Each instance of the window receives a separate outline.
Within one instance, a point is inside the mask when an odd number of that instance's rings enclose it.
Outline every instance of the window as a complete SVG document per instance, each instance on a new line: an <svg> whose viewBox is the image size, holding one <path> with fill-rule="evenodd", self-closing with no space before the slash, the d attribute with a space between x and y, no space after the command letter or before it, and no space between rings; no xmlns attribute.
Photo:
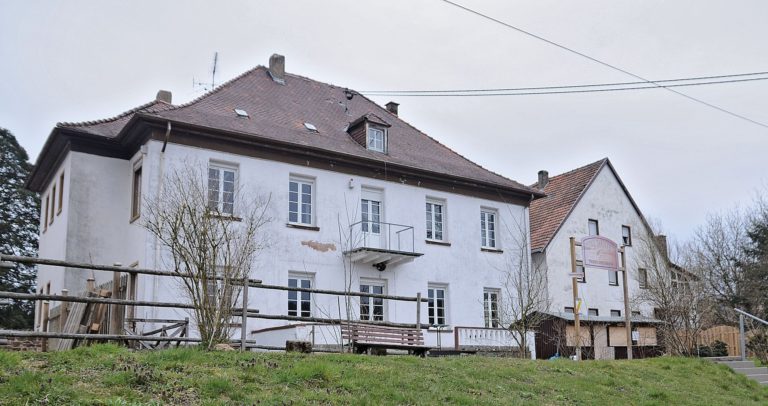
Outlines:
<svg viewBox="0 0 768 406"><path fill-rule="evenodd" d="M134 168L132 180L132 189L131 212L131 220L138 218L140 216L141 200L141 192L142 172L142 168L143 167L139 166Z"/></svg>
<svg viewBox="0 0 768 406"><path fill-rule="evenodd" d="M632 317L641 317L641 312L639 311L632 311L631 314Z"/></svg>
<svg viewBox="0 0 768 406"><path fill-rule="evenodd" d="M647 270L643 268L639 268L638 270L638 274L639 286L641 289L647 289L648 285L648 283Z"/></svg>
<svg viewBox="0 0 768 406"><path fill-rule="evenodd" d="M591 236L595 236L599 235L599 230L598 221L593 219L589 219L588 222L588 234Z"/></svg>
<svg viewBox="0 0 768 406"><path fill-rule="evenodd" d="M617 286L619 285L618 278L618 271L608 271L609 281L609 285L612 286Z"/></svg>
<svg viewBox="0 0 768 406"><path fill-rule="evenodd" d="M588 311L588 315L591 316L599 316L599 310L595 308L589 308Z"/></svg>
<svg viewBox="0 0 768 406"><path fill-rule="evenodd" d="M210 210L223 214L232 215L233 213L236 174L237 170L232 167L227 167L211 164L208 169L208 206Z"/></svg>
<svg viewBox="0 0 768 406"><path fill-rule="evenodd" d="M428 319L430 325L446 325L446 286L430 285L428 288Z"/></svg>
<svg viewBox="0 0 768 406"><path fill-rule="evenodd" d="M307 225L313 225L313 196L314 183L311 179L295 178L291 178L289 182L289 222Z"/></svg>
<svg viewBox="0 0 768 406"><path fill-rule="evenodd" d="M486 328L496 328L500 327L499 316L499 301L500 291L497 289L484 289L484 324Z"/></svg>
<svg viewBox="0 0 768 406"><path fill-rule="evenodd" d="M428 200L426 203L426 238L430 240L444 241L444 228L445 206L444 201L432 200Z"/></svg>
<svg viewBox="0 0 768 406"><path fill-rule="evenodd" d="M581 273L581 276L576 278L578 283L586 283L586 278L585 269L583 266L579 265L577 265L576 270L579 273Z"/></svg>
<svg viewBox="0 0 768 406"><path fill-rule="evenodd" d="M62 172L59 178L59 203L57 213L58 216L61 212L63 207L64 183L64 172Z"/></svg>
<svg viewBox="0 0 768 406"><path fill-rule="evenodd" d="M381 201L366 199L361 199L361 221L362 231L366 233L379 234L381 231Z"/></svg>
<svg viewBox="0 0 768 406"><path fill-rule="evenodd" d="M621 317L621 311L619 310L610 310L610 313L611 317Z"/></svg>
<svg viewBox="0 0 768 406"><path fill-rule="evenodd" d="M290 316L311 317L311 292L288 291L288 315ZM312 289L312 282L310 278L306 276L289 276L288 283L288 287L296 287L308 289Z"/></svg>
<svg viewBox="0 0 768 406"><path fill-rule="evenodd" d="M631 246L632 244L631 234L631 230L629 226L624 226L623 224L622 229L622 241L623 245L627 246Z"/></svg>
<svg viewBox="0 0 768 406"><path fill-rule="evenodd" d="M44 218L43 223L44 228L44 232L47 231L48 225L48 215L49 205L50 195L47 195L46 198L45 208L43 214Z"/></svg>
<svg viewBox="0 0 768 406"><path fill-rule="evenodd" d="M384 299L373 297L360 297L360 320L377 321L383 321L385 317L384 314ZM385 287L383 283L375 282L366 282L360 284L360 292L364 293L385 294Z"/></svg>
<svg viewBox="0 0 768 406"><path fill-rule="evenodd" d="M487 248L496 248L496 236L495 232L496 228L496 219L497 215L495 211L487 210L483 209L485 210L481 210L481 246Z"/></svg>
<svg viewBox="0 0 768 406"><path fill-rule="evenodd" d="M574 312L574 307L565 307L564 309L566 314L567 313L573 314Z"/></svg>
<svg viewBox="0 0 768 406"><path fill-rule="evenodd" d="M386 150L386 133L384 129L376 127L369 126L367 130L367 148L371 150L384 153Z"/></svg>
<svg viewBox="0 0 768 406"><path fill-rule="evenodd" d="M50 195L51 197L51 202L50 213L49 224L53 224L55 215L56 197L56 185L54 184L53 188L52 186L52 191Z"/></svg>

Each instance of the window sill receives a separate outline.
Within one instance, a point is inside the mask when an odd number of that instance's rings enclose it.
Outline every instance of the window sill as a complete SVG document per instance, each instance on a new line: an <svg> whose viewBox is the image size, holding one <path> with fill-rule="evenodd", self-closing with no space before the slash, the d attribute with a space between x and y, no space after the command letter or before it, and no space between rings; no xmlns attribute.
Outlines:
<svg viewBox="0 0 768 406"><path fill-rule="evenodd" d="M609 286L618 287L619 285L618 283L614 284L613 283L609 283Z"/></svg>
<svg viewBox="0 0 768 406"><path fill-rule="evenodd" d="M443 246L451 246L451 243L449 242L438 240L425 239L425 243L427 244Z"/></svg>
<svg viewBox="0 0 768 406"><path fill-rule="evenodd" d="M300 229L314 231L318 231L321 229L319 228L320 227L301 224L291 223L286 223L286 227Z"/></svg>
<svg viewBox="0 0 768 406"><path fill-rule="evenodd" d="M242 218L234 216L235 215L225 214L214 213L210 213L206 216L213 218L224 220L234 221L238 222L242 221Z"/></svg>
<svg viewBox="0 0 768 406"><path fill-rule="evenodd" d="M503 252L503 250L495 248L482 247L481 250L483 252L487 252L491 253L502 254Z"/></svg>

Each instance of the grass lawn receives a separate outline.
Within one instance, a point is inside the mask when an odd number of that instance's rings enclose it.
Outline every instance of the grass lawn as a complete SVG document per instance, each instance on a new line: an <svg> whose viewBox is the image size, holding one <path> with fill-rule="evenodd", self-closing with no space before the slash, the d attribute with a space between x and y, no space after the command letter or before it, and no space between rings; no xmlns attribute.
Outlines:
<svg viewBox="0 0 768 406"><path fill-rule="evenodd" d="M50 353L24 353L0 352L0 404L94 404L117 405L160 404L302 404L307 403L342 404L512 404L651 405L655 404L730 405L768 404L768 390L732 372L726 367L701 360L668 357L633 361L536 361L472 356L449 358L420 358L408 356L377 357L352 355L213 352L204 352L193 348L148 352L134 352L112 345L97 345L66 352Z"/></svg>

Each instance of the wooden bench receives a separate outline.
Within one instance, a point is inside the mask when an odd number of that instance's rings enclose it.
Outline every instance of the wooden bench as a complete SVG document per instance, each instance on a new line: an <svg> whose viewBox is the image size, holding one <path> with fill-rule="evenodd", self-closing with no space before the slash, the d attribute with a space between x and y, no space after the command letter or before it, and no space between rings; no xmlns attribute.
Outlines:
<svg viewBox="0 0 768 406"><path fill-rule="evenodd" d="M375 348L405 350L410 354L417 355L423 357L430 348L424 345L423 335L421 329L416 329L389 327L366 324L347 324L341 323L342 339L347 340L350 342L355 352L359 354L366 353L370 350Z"/></svg>

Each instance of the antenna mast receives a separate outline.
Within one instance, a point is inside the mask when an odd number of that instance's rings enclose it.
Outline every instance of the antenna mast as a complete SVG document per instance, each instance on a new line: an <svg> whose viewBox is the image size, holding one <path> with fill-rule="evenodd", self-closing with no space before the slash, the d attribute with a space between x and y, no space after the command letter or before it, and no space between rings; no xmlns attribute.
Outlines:
<svg viewBox="0 0 768 406"><path fill-rule="evenodd" d="M209 83L199 81L195 81L194 75L193 78L193 90L199 90L200 87L204 91L212 91L215 87L215 77L217 69L218 61L218 52L215 52L214 55L211 73L211 82Z"/></svg>

